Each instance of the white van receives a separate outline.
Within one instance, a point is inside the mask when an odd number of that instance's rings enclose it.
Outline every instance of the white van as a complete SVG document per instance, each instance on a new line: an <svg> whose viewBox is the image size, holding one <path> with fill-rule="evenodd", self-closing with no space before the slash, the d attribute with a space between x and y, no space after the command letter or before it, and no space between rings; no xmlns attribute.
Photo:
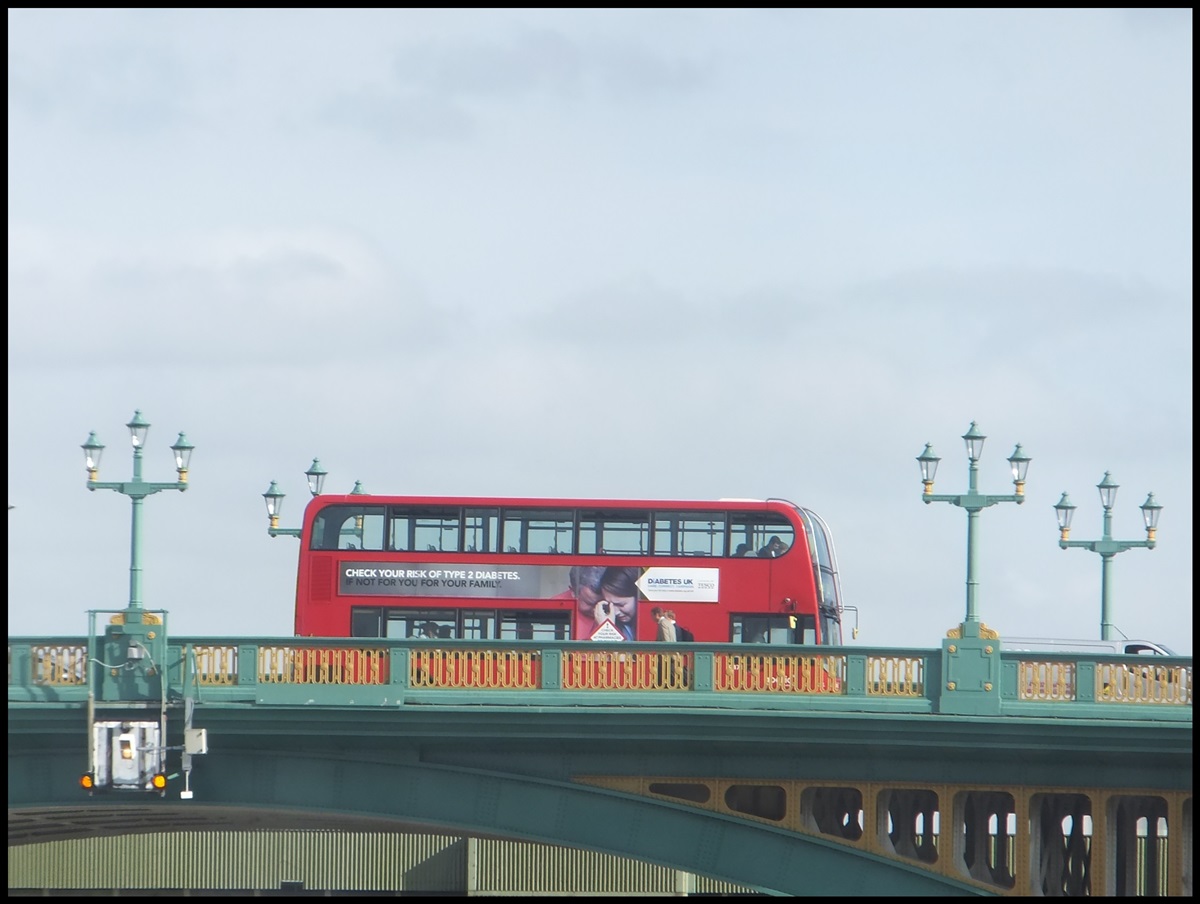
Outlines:
<svg viewBox="0 0 1200 904"><path fill-rule="evenodd" d="M1156 655L1175 656L1180 655L1165 646L1146 640L1123 639L1117 640L1029 638L1010 637L1002 636L1000 640L1003 649L1014 651L1029 652L1089 653L1097 655Z"/></svg>

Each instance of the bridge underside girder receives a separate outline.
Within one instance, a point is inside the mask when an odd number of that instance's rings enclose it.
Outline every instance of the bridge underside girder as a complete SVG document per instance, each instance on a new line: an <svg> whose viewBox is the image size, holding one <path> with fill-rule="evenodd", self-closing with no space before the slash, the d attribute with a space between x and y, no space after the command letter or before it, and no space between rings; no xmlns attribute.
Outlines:
<svg viewBox="0 0 1200 904"><path fill-rule="evenodd" d="M61 837L97 834L98 822L114 833L190 828L312 828L440 830L582 848L645 861L779 894L872 894L888 888L899 894L942 895L977 891L964 883L769 826L593 787L483 771L414 763L374 763L307 756L245 752L222 756L219 769L206 768L195 784L197 799L186 802L97 794L87 806L59 807L48 801L10 801L10 845L14 827L24 827L26 841L52 838L55 820ZM52 775L63 776L77 761L55 763L60 757L41 758L17 770L43 774L24 787L45 787ZM86 827L87 813L94 813L95 823Z"/></svg>
<svg viewBox="0 0 1200 904"><path fill-rule="evenodd" d="M977 878L991 818L1034 820L1030 793L1148 789L1168 797L1172 842L1188 836L1191 779L1190 733L1176 725L1130 731L1096 723L969 719L705 712L458 707L345 710L309 706L206 709L210 752L194 758L193 801L179 801L177 778L164 799L135 792L84 793L76 783L87 762L79 713L23 713L9 705L9 845L66 837L191 828L321 828L437 831L538 842L602 852L782 894L949 894L1030 891L1030 839L1021 833L1005 869L1023 884L990 886ZM921 829L893 836L894 857L881 855L887 846L836 836L836 824L858 821L869 842L887 834L886 820L929 822L940 807L945 848L929 863ZM777 785L790 797L779 817L738 800L733 785ZM650 781L703 785L716 804L655 792ZM974 833L967 852L954 848L962 826ZM1186 873L1174 843L1170 875ZM845 803L843 791L859 792L859 804ZM814 812L819 830L804 822Z"/></svg>

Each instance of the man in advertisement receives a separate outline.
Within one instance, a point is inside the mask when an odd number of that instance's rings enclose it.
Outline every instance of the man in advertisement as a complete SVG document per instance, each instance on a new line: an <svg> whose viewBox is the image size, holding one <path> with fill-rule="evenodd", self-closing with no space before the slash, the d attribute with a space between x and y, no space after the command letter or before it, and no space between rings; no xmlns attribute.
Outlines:
<svg viewBox="0 0 1200 904"><path fill-rule="evenodd" d="M576 611L572 636L576 639L591 639L606 622L610 623L622 640L636 640L638 590L636 584L642 570L635 566L574 566L569 573L570 594L576 601Z"/></svg>

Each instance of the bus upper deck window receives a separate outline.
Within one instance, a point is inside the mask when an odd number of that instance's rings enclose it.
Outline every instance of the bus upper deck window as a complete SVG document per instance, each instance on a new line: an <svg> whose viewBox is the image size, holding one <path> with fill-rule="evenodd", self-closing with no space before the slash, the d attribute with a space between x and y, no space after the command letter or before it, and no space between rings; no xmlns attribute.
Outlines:
<svg viewBox="0 0 1200 904"><path fill-rule="evenodd" d="M321 510L314 519L309 545L311 549L352 549L383 550L384 507L375 506L332 505Z"/></svg>
<svg viewBox="0 0 1200 904"><path fill-rule="evenodd" d="M726 515L720 512L704 513L679 513L657 512L653 519L653 554L659 556L724 556L726 547Z"/></svg>

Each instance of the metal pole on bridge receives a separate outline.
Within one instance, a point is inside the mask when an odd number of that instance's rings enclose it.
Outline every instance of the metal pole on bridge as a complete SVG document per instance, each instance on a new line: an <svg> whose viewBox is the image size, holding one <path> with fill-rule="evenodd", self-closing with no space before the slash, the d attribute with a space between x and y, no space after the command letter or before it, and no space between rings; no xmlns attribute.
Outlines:
<svg viewBox="0 0 1200 904"><path fill-rule="evenodd" d="M962 637L980 637L978 564L977 549L979 512L983 509L1001 502L1024 503L1025 476L1031 459L1023 453L1021 446L1017 444L1012 455L1008 458L1015 486L1015 493L1010 495L988 495L977 492L978 463L986 436L981 434L974 420L963 437L969 459L968 490L966 494L936 494L932 493L937 466L940 461L929 443L918 458L924 487L922 498L925 503L946 502L966 509L968 517L966 596L966 610L962 630Z"/></svg>
<svg viewBox="0 0 1200 904"><path fill-rule="evenodd" d="M184 432L179 433L176 443L172 445L178 477L177 482L165 483L148 482L142 479L143 450L150 425L142 416L140 410L136 410L131 421L126 425L130 432L133 451L133 478L127 482L102 482L97 480L100 460L105 447L97 440L95 432L90 432L87 441L82 445L88 475L87 488L91 491L102 489L112 490L129 497L132 504L130 582L128 610L142 609L142 557L141 553L142 503L146 497L165 490L187 491L188 468L194 447L187 441Z"/></svg>
<svg viewBox="0 0 1200 904"><path fill-rule="evenodd" d="M1100 540L1069 540L1070 527L1075 508L1065 491L1058 503L1054 506L1060 530L1059 546L1063 549L1082 548L1098 553L1102 559L1101 602L1101 640L1112 640L1115 627L1113 622L1111 599L1112 581L1111 566L1114 555L1132 548L1155 548L1157 526L1162 507L1155 500L1152 491L1141 507L1147 538L1139 541L1121 541L1112 539L1112 510L1119 485L1113 481L1110 472L1106 471L1098 487L1103 508L1103 530Z"/></svg>

